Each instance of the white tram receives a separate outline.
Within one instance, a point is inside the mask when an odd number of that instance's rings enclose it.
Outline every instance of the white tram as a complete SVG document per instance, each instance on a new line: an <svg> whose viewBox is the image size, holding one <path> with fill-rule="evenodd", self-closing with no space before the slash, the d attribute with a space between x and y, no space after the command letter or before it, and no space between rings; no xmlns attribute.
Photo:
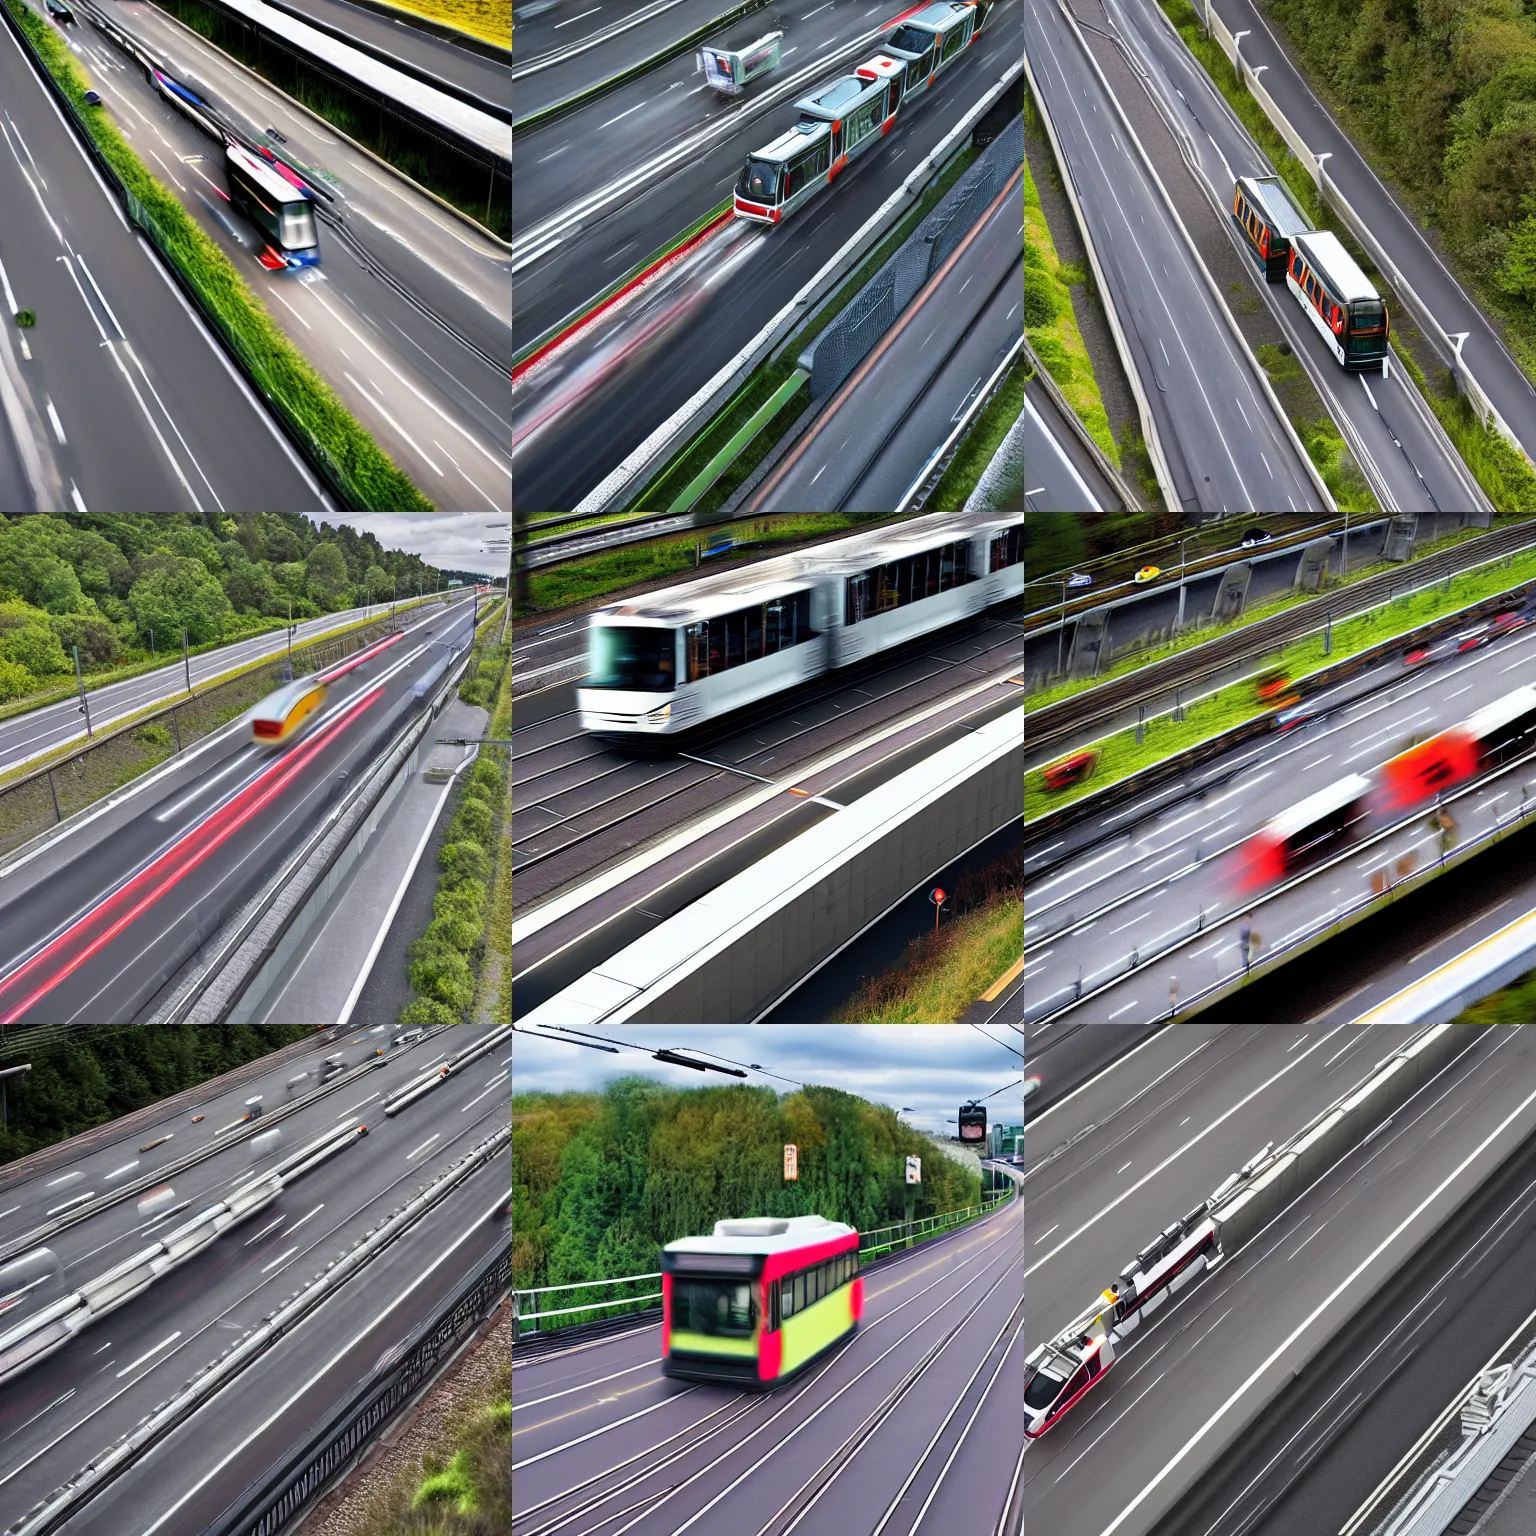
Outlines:
<svg viewBox="0 0 1536 1536"><path fill-rule="evenodd" d="M590 732L618 738L677 734L833 670L935 631L1023 594L1022 519L996 515L936 513L645 595L592 613L588 623L588 673L577 694L581 725Z"/></svg>

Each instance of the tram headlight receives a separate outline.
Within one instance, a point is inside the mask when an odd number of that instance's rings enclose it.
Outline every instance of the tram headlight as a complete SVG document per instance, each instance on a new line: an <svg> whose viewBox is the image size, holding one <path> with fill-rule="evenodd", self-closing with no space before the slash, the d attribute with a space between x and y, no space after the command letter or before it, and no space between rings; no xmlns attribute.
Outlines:
<svg viewBox="0 0 1536 1536"><path fill-rule="evenodd" d="M671 704L670 699L666 704L647 712L644 718L648 725L659 727L665 725L670 718Z"/></svg>

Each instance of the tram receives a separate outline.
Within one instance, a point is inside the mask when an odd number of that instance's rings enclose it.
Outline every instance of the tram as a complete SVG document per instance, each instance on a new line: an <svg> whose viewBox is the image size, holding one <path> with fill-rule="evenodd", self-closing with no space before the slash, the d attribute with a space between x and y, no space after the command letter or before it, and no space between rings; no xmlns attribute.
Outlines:
<svg viewBox="0 0 1536 1536"><path fill-rule="evenodd" d="M325 702L329 691L328 685L313 676L287 683L256 705L251 716L251 739L254 744L262 746L287 745L303 733L312 722L312 717Z"/></svg>
<svg viewBox="0 0 1536 1536"><path fill-rule="evenodd" d="M981 613L994 605L1023 596L1022 519L990 514L932 514L641 596L597 611L588 618L588 672L576 695L583 730L618 739L677 735L815 678Z"/></svg>
<svg viewBox="0 0 1536 1536"><path fill-rule="evenodd" d="M663 1314L662 1369L665 1376L768 1389L792 1378L855 1332L863 1312L863 1286L859 1265L859 1236L855 1228L814 1215L786 1218L757 1218L717 1221L710 1236L684 1238L668 1244L661 1252Z"/></svg>
<svg viewBox="0 0 1536 1536"><path fill-rule="evenodd" d="M852 158L872 147L893 125L902 102L921 93L971 45L986 16L981 0L939 0L911 16L884 39L882 49L850 74L840 77L796 103L799 123L748 158L734 188L734 209L738 218L773 224L781 222L839 175Z"/></svg>
<svg viewBox="0 0 1536 1536"><path fill-rule="evenodd" d="M1388 346L1388 311L1375 288L1335 235L1324 230L1293 236L1285 282L1340 363L1348 371L1377 371L1384 369Z"/></svg>

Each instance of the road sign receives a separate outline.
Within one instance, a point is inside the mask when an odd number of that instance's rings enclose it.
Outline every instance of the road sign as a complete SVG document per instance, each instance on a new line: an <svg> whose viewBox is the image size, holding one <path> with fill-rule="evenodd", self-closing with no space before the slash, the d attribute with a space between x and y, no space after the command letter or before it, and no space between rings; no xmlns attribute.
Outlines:
<svg viewBox="0 0 1536 1536"><path fill-rule="evenodd" d="M784 1180L789 1181L798 1181L798 1150L796 1144L784 1144L783 1156L784 1160Z"/></svg>
<svg viewBox="0 0 1536 1536"><path fill-rule="evenodd" d="M906 1183L911 1184L917 1184L921 1182L921 1157L908 1155L905 1160L906 1168Z"/></svg>

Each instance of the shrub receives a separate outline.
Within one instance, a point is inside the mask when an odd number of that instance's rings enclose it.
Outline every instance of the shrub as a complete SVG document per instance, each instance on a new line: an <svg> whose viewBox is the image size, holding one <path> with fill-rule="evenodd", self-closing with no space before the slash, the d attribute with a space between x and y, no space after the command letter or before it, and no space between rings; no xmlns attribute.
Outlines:
<svg viewBox="0 0 1536 1536"><path fill-rule="evenodd" d="M27 695L38 688L38 681L24 666L10 660L0 659L0 701L7 701Z"/></svg>
<svg viewBox="0 0 1536 1536"><path fill-rule="evenodd" d="M404 1026L424 1026L449 1025L461 1022L460 1014L435 998L427 997L417 997L401 1011L398 1022Z"/></svg>
<svg viewBox="0 0 1536 1536"><path fill-rule="evenodd" d="M451 911L432 918L423 936L427 940L439 940L466 955L471 952L481 936L483 926L477 913Z"/></svg>
<svg viewBox="0 0 1536 1536"><path fill-rule="evenodd" d="M428 932L411 945L408 975L411 986L421 995L439 1000L461 1015L472 1004L474 993L474 980L465 956L438 935L432 933L430 926Z"/></svg>
<svg viewBox="0 0 1536 1536"><path fill-rule="evenodd" d="M78 645L82 666L101 666L112 663L117 656L119 648L117 631L107 619L87 614L65 613L51 616L48 622L60 645L67 654L71 645Z"/></svg>
<svg viewBox="0 0 1536 1536"><path fill-rule="evenodd" d="M462 800L450 826L449 834L454 840L468 839L483 846L490 842L493 826L493 814L489 805L472 795L466 794Z"/></svg>
<svg viewBox="0 0 1536 1536"><path fill-rule="evenodd" d="M439 852L439 862L445 873L445 877L451 885L474 879L483 885L490 875L489 859L483 847L473 842L463 841L447 841Z"/></svg>

